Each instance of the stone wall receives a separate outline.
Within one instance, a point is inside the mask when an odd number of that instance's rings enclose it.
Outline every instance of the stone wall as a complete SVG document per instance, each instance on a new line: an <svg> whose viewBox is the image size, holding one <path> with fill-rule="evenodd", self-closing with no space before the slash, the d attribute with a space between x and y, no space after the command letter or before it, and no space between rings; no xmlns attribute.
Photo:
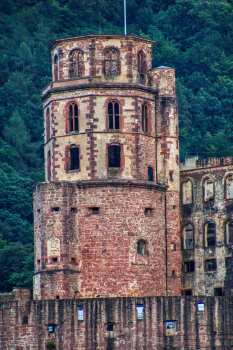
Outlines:
<svg viewBox="0 0 233 350"><path fill-rule="evenodd" d="M139 350L143 349L150 350L160 350L165 349L169 350L180 349L200 350L208 349L231 350L233 342L233 299L225 297L180 297L109 298L32 301L26 298L22 299L18 298L7 302L1 302L0 315L0 344L2 350L14 349L19 350L47 350L46 344L55 343L58 350L107 350Z"/></svg>

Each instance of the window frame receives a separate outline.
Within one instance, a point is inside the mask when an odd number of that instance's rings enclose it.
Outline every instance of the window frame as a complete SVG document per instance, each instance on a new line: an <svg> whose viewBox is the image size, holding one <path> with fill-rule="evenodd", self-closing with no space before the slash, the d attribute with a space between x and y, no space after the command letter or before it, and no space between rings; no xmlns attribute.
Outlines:
<svg viewBox="0 0 233 350"><path fill-rule="evenodd" d="M114 144L116 143L107 145L107 168L109 169L118 170L122 169L122 145L120 144ZM110 155L109 150L113 147L118 147L120 159L119 160L119 166L110 166L113 164L110 164Z"/></svg>
<svg viewBox="0 0 233 350"><path fill-rule="evenodd" d="M214 202L215 194L215 181L213 177L209 175L205 177L202 182L203 194L203 199L204 203L209 203L209 202L213 203ZM207 191L208 191L206 187L208 187L206 186L210 184L213 184L213 195L209 197L207 197Z"/></svg>
<svg viewBox="0 0 233 350"><path fill-rule="evenodd" d="M204 271L207 272L217 271L217 259L215 258L209 258L211 259L207 258L209 259L204 259ZM215 264L215 268L207 269L207 263L210 261L216 261L214 262Z"/></svg>
<svg viewBox="0 0 233 350"><path fill-rule="evenodd" d="M69 62L70 60L69 67L69 78L79 78L83 77L84 73L84 55L83 51L79 48L76 48L72 50L69 55ZM81 54L81 58L80 60L80 56Z"/></svg>
<svg viewBox="0 0 233 350"><path fill-rule="evenodd" d="M50 113L50 109L49 106L46 110L46 142L48 142L50 140L51 136L51 128Z"/></svg>
<svg viewBox="0 0 233 350"><path fill-rule="evenodd" d="M232 241L230 243L230 238L229 227L230 221L233 226L233 219L229 218L230 219L227 219L224 225L224 232L225 244L228 245L233 245L233 232L231 233L232 237L231 236Z"/></svg>
<svg viewBox="0 0 233 350"><path fill-rule="evenodd" d="M183 261L183 273L187 274L190 273L194 273L195 271L195 260L190 260L186 261ZM188 270L190 271L184 271L187 269L184 267L188 266L189 267Z"/></svg>
<svg viewBox="0 0 233 350"><path fill-rule="evenodd" d="M106 77L110 77L115 76L120 74L120 54L119 49L114 46L109 46L105 48L103 52L103 73L105 76ZM110 73L107 73L107 69L106 67L108 61L109 63L110 69ZM113 70L113 66L115 61L116 63L116 71L114 74ZM115 51L116 57L116 59L113 59L113 51ZM109 58L106 57L106 56L109 52Z"/></svg>
<svg viewBox="0 0 233 350"><path fill-rule="evenodd" d="M120 110L121 110L119 101L114 99L113 100L109 100L107 106L107 118L108 116L107 125L108 130L115 130L120 131L121 129L121 125ZM109 112L109 105L112 104L113 106L113 112L111 115ZM110 118L111 116L113 120L112 121L113 126L114 127L110 128ZM115 112L115 105L118 105L118 113ZM116 118L118 118L118 128L116 128Z"/></svg>
<svg viewBox="0 0 233 350"><path fill-rule="evenodd" d="M145 256L146 254L146 240L144 239L139 239L137 242L137 254L140 255Z"/></svg>
<svg viewBox="0 0 233 350"><path fill-rule="evenodd" d="M193 203L193 183L190 178L187 179L182 181L181 184L181 199L182 205L192 205ZM191 184L191 195L190 202L186 203L188 202L185 203L184 198L184 185L185 185L190 182Z"/></svg>
<svg viewBox="0 0 233 350"><path fill-rule="evenodd" d="M57 53L56 55L55 53L53 62L54 66L54 81L58 81L59 79L59 58Z"/></svg>
<svg viewBox="0 0 233 350"><path fill-rule="evenodd" d="M208 221L204 224L204 230L203 234L204 232L203 238L204 248L207 248L216 247L216 223L214 221L210 220ZM208 238L209 238L210 241L211 239L211 235L208 237L208 227L209 224L213 224L214 226L214 245L209 245L208 242Z"/></svg>
<svg viewBox="0 0 233 350"><path fill-rule="evenodd" d="M142 131L145 133L149 132L149 104L146 102L145 101L142 105L141 115L142 125Z"/></svg>
<svg viewBox="0 0 233 350"><path fill-rule="evenodd" d="M182 233L182 249L185 250L194 250L195 248L195 241L194 226L192 223L189 222L183 226ZM186 227L188 226L192 226L193 236L193 248L187 248L186 239Z"/></svg>
<svg viewBox="0 0 233 350"><path fill-rule="evenodd" d="M69 171L79 171L80 169L80 151L79 147L75 146L76 147L71 147L70 150L70 160ZM74 158L77 158L78 156L78 167L73 167L75 166L74 163L75 165L75 160ZM73 160L72 161L72 156L73 150L77 150L78 155L73 155ZM77 159L76 160L77 162Z"/></svg>
<svg viewBox="0 0 233 350"><path fill-rule="evenodd" d="M233 181L233 175L232 173L228 173L225 177L224 181L225 187L224 185L225 189L225 198L226 200L230 200L233 199L233 195L232 197L229 197L229 195L228 190L230 186L228 186L228 182L230 177ZM233 188L233 185L232 186Z"/></svg>
<svg viewBox="0 0 233 350"><path fill-rule="evenodd" d="M140 50L137 55L137 68L139 75L139 84L144 84L145 82L145 75L147 71L146 65L145 54L142 50Z"/></svg>

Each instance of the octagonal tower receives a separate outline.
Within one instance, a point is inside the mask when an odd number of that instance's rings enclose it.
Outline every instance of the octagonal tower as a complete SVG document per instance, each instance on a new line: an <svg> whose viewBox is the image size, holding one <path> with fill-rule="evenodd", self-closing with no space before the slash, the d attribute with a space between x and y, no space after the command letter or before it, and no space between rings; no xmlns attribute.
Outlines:
<svg viewBox="0 0 233 350"><path fill-rule="evenodd" d="M45 127L44 140L46 182L37 184L34 189L35 239L35 259L34 298L41 299L87 297L145 296L152 295L180 295L179 184L178 119L175 92L175 73L172 68L162 67L151 69L153 41L131 36L122 36L90 35L54 41L51 46L53 79L43 92L44 123Z"/></svg>

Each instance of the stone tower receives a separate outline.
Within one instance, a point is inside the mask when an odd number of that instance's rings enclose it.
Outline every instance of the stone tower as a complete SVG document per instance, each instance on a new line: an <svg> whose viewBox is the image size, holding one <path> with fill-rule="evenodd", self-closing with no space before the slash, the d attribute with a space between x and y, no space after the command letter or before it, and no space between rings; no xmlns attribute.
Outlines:
<svg viewBox="0 0 233 350"><path fill-rule="evenodd" d="M151 68L153 41L132 36L102 35L90 35L79 37L57 40L50 45L52 61L53 81L43 90L43 99L45 135L44 143L46 182L37 184L34 189L35 239L35 256L34 299L96 297L180 295L180 264L179 199L179 166L177 101L175 95L175 73L173 69L165 67Z"/></svg>

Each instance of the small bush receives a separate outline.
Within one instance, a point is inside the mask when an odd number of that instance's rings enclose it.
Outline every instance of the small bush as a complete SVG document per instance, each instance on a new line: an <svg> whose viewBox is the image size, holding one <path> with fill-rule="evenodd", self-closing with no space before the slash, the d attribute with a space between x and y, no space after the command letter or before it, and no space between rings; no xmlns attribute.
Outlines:
<svg viewBox="0 0 233 350"><path fill-rule="evenodd" d="M50 349L56 349L57 348L55 342L51 341L49 341L46 345L47 348Z"/></svg>

